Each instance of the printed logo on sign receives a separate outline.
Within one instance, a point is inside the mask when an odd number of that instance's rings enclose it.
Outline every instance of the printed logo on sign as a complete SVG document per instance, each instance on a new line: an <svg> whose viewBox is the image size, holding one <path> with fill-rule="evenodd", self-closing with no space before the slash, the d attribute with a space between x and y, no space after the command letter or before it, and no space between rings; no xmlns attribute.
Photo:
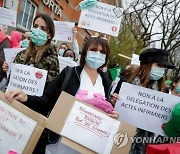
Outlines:
<svg viewBox="0 0 180 154"><path fill-rule="evenodd" d="M114 137L114 144L119 148L121 148L127 145L128 141L128 137L126 132L122 133L118 132L120 133L117 133Z"/></svg>
<svg viewBox="0 0 180 154"><path fill-rule="evenodd" d="M112 29L113 32L116 32L117 31L117 27L115 26L113 26Z"/></svg>
<svg viewBox="0 0 180 154"><path fill-rule="evenodd" d="M89 26L90 24L90 23L84 20L84 21L81 22L81 25L85 27L85 26Z"/></svg>
<svg viewBox="0 0 180 154"><path fill-rule="evenodd" d="M43 73L39 71L38 70L35 74L36 78L41 79L43 77Z"/></svg>

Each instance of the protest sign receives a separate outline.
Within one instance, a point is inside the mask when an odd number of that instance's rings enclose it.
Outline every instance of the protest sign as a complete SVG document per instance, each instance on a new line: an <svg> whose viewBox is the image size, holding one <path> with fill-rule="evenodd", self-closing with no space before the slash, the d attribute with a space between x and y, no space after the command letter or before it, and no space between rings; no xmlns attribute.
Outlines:
<svg viewBox="0 0 180 154"><path fill-rule="evenodd" d="M109 118L107 114L91 105L79 100L72 96L64 92L62 92L55 105L47 121L47 123L46 127L54 132L58 134L60 134L62 130L67 128L63 128L67 121L67 118L72 117L73 117L73 112L77 113L78 112L77 118L78 120L82 120L82 123L86 121L87 125L88 126L85 126L83 131L89 131L88 134L90 133L95 134L89 130L85 130L85 128L91 127L93 122L94 123L99 124L99 128L100 134L106 133L100 130L103 127L109 125L109 127L114 127L110 125L113 123L109 123L106 120L106 125L102 119L102 123L98 123L99 120L95 120L95 116L97 117L99 114L101 118L105 116L106 118L104 119ZM88 148L66 137L62 137L62 143L63 143L76 150L80 152L81 153L91 154L95 154L95 152L88 147ZM112 148L110 153L112 154L121 153L128 153L132 142L129 138L129 141L124 147L120 148L119 146L120 138L118 140L118 145L114 144L114 139L111 138L109 141L109 146L113 147ZM118 130L118 132L127 132L129 137L135 136L134 135L136 128L124 122L120 122L120 126ZM79 139L81 139L82 138L84 134L81 134L81 129L83 129L83 128L79 129L78 128L78 126L75 127L78 129L78 131L75 131L74 135L76 134ZM73 106L78 100L78 103L76 107L78 106L79 108L79 103L81 103L80 107L84 107L84 105L87 106L81 111L74 108L73 110ZM89 142L91 141L86 141L89 139L90 135L84 139L84 142ZM98 115L93 111L98 111ZM84 120L79 118L81 118L84 116ZM94 139L90 139L94 141L94 143L96 143ZM93 108L92 112L87 113L89 111L91 111ZM90 110L86 107L92 108ZM105 115L101 117L101 114ZM86 119L85 117L87 117L90 119ZM90 126L88 123L91 123ZM57 120L57 116L58 117L58 121ZM92 124L90 121L92 120ZM72 129L71 127L71 131L72 133ZM89 145L87 146L91 146L93 145ZM86 112L84 112L84 111L88 111ZM55 122L53 121L57 121L57 122ZM100 126L100 125L104 125L102 126ZM105 149L105 144L104 147Z"/></svg>
<svg viewBox="0 0 180 154"><path fill-rule="evenodd" d="M21 48L5 48L4 51L5 60L8 64L8 70L7 75L8 77L11 69L11 64L14 60L17 54L22 50L24 49Z"/></svg>
<svg viewBox="0 0 180 154"><path fill-rule="evenodd" d="M59 56L58 55L59 63L60 73L65 67L69 66L72 67L77 66L77 63L74 61L65 57Z"/></svg>
<svg viewBox="0 0 180 154"><path fill-rule="evenodd" d="M78 23L78 27L79 27L92 30L95 31L108 34L114 36L118 36L119 31L122 18L122 16L116 15L113 9L117 8L116 7L116 6L111 5L100 2L97 2L96 6L90 9L82 10L80 16L79 22ZM119 9L122 10L120 7ZM124 11L120 11L122 12Z"/></svg>
<svg viewBox="0 0 180 154"><path fill-rule="evenodd" d="M35 146L45 126L47 118L31 110L24 105L19 102L15 101L11 102L13 103L8 103L8 102L4 97L4 93L0 92L0 153L2 154L6 154L11 151L12 152L20 154L32 153Z"/></svg>
<svg viewBox="0 0 180 154"><path fill-rule="evenodd" d="M73 106L71 111L61 132L61 135L66 137L90 149L98 153L110 153L112 148L114 135L117 133L120 123L120 122L109 117L77 101L76 101ZM83 141L87 140L86 141L86 142Z"/></svg>
<svg viewBox="0 0 180 154"><path fill-rule="evenodd" d="M47 76L47 71L45 70L40 69L29 66L24 65L20 64L16 64L12 63L11 65L11 69L10 80L8 85L7 90L10 90L18 88L22 89L25 93L31 95L42 96L44 89L45 84Z"/></svg>
<svg viewBox="0 0 180 154"><path fill-rule="evenodd" d="M161 135L165 136L161 126L165 123L170 119L172 110L176 103L180 102L180 97L175 96L161 92L145 88L127 83L123 82L119 93L120 99L116 102L115 109L115 110L119 112L120 116L120 120L122 120L131 124L139 128Z"/></svg>
<svg viewBox="0 0 180 154"><path fill-rule="evenodd" d="M4 2L6 3L4 4L5 8L6 8L17 11L18 6L19 2L19 0L9 0Z"/></svg>
<svg viewBox="0 0 180 154"><path fill-rule="evenodd" d="M0 23L1 24L9 26L16 27L16 21L17 15L17 11L12 10L1 7L0 8L0 20L1 18Z"/></svg>
<svg viewBox="0 0 180 154"><path fill-rule="evenodd" d="M54 21L55 27L55 34L54 39L61 41L70 42L72 42L73 38L73 31L72 31L75 24L75 23L63 21Z"/></svg>
<svg viewBox="0 0 180 154"><path fill-rule="evenodd" d="M0 100L0 141L1 153L7 154L8 152L8 151L16 149L15 151L18 153L22 153L33 131L37 123L37 122L31 119L20 112L16 110L10 106L6 104Z"/></svg>
<svg viewBox="0 0 180 154"><path fill-rule="evenodd" d="M140 65L139 56L140 55L134 54L132 54L131 64Z"/></svg>

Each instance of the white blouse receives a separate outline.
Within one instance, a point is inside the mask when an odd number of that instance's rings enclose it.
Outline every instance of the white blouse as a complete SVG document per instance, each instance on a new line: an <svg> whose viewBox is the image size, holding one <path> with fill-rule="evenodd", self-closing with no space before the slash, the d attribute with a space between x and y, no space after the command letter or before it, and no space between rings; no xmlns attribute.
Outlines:
<svg viewBox="0 0 180 154"><path fill-rule="evenodd" d="M90 78L85 70L86 69L83 69L81 74L80 76L81 80L80 78L81 82L80 80L80 86L79 90L87 90L88 92L87 100L88 99L89 99L94 97L94 93L101 93L105 98L105 94L104 87L102 81L102 79L100 75L99 74L96 80L96 83L93 85Z"/></svg>

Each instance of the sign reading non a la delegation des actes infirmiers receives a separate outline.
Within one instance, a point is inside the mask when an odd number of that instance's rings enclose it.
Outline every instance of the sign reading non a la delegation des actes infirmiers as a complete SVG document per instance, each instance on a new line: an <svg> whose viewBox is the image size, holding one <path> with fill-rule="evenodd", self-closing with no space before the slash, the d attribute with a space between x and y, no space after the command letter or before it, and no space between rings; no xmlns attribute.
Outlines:
<svg viewBox="0 0 180 154"><path fill-rule="evenodd" d="M27 66L25 65L12 63L11 66L11 71L9 83L7 89L8 90L10 90L18 88L22 89L26 94L38 96L42 96L44 89L45 84L47 76L47 70L45 70L37 68L31 66Z"/></svg>
<svg viewBox="0 0 180 154"><path fill-rule="evenodd" d="M180 97L153 90L138 86L123 82L123 83L121 87L119 95L120 99L116 102L115 109L115 110L119 112L119 117L120 119L137 127L157 134L165 136L162 126L165 123L170 119L172 110L173 110L174 106L180 102Z"/></svg>
<svg viewBox="0 0 180 154"><path fill-rule="evenodd" d="M121 8L111 5L99 2L96 3L98 4L94 7L90 9L82 10L81 13L79 21L78 26L79 27L95 31L103 33L114 36L118 36L119 31L122 18L122 14L123 10ZM117 13L116 13L117 11L115 10L118 10L118 16Z"/></svg>

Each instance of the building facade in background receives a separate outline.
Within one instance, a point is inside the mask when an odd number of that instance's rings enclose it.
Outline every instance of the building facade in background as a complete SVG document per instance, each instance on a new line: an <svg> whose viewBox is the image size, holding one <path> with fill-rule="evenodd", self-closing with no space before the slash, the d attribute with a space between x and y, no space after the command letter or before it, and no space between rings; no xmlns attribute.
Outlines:
<svg viewBox="0 0 180 154"><path fill-rule="evenodd" d="M45 13L49 15L53 20L60 21L65 21L74 22L76 26L78 32L77 37L78 42L80 47L82 47L84 40L85 40L95 33L95 32L77 27L80 15L80 11L76 11L75 8L82 0L0 0L0 4L2 3L4 7L10 9L17 10L17 24L16 29L22 32L23 34L26 30L27 31L31 30L32 26L33 19L37 14L41 13ZM104 0L100 1L109 4L114 5L116 4L116 0Z"/></svg>

